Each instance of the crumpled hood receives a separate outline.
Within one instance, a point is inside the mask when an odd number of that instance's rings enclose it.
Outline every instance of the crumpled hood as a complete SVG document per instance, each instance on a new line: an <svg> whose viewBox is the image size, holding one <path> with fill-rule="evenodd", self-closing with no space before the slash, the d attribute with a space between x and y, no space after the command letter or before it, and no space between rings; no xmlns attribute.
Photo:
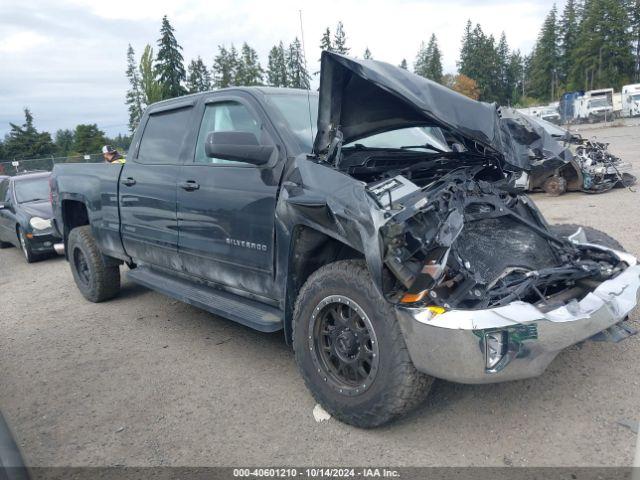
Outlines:
<svg viewBox="0 0 640 480"><path fill-rule="evenodd" d="M326 153L338 125L342 133L344 144L381 132L414 126L436 126L448 130L470 144L479 144L503 156L504 160L517 169L530 169L528 161L513 155L516 151L508 134L501 126L496 105L475 101L439 84L400 68L380 61L356 59L326 51L322 53L319 103L318 130L314 144L314 154Z"/></svg>
<svg viewBox="0 0 640 480"><path fill-rule="evenodd" d="M51 204L47 200L42 202L32 202L20 205L20 209L29 215L29 217L39 217L47 220L53 218L53 213Z"/></svg>

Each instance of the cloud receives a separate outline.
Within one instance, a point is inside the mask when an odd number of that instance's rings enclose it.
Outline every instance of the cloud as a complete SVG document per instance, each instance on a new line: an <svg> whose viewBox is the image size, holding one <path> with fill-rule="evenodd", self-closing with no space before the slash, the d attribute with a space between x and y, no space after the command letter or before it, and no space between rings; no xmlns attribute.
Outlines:
<svg viewBox="0 0 640 480"><path fill-rule="evenodd" d="M0 40L0 53L8 53L13 54L22 53L25 51L33 49L46 42L48 37L32 31L17 31L16 33L6 36Z"/></svg>
<svg viewBox="0 0 640 480"><path fill-rule="evenodd" d="M130 42L139 56L147 42L155 46L162 16L168 14L187 62L198 55L210 66L219 44L241 44L244 40L256 48L264 67L270 47L282 40L286 45L296 36L301 37L298 9L302 8L305 41L310 71L318 71L319 41L323 30L328 26L333 30L338 20L343 21L352 55L361 56L368 46L375 58L397 64L404 58L412 65L421 41L426 41L433 32L437 35L444 57L444 71L455 71L464 24L469 19L497 38L504 31L512 48L530 51L545 16L554 0L529 0L517 2L506 0L450 0L446 3L439 0L324 0L320 2L240 0L219 0L212 2L201 0L157 0L152 3L127 0L72 0L19 2L15 1L0 2L0 51L3 63L0 79L0 136L8 131L8 122L23 123L22 109L27 106L33 110L37 128L53 132L59 128L72 128L80 122L96 123L110 134L126 131L127 115L124 97L128 85L125 75L127 46Z"/></svg>

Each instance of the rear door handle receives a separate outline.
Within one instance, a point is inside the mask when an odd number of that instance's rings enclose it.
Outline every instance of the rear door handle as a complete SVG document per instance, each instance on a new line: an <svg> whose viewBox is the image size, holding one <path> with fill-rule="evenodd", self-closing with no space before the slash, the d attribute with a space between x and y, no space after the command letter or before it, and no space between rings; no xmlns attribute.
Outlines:
<svg viewBox="0 0 640 480"><path fill-rule="evenodd" d="M130 176L122 181L123 184L127 186L132 186L136 184L136 180Z"/></svg>
<svg viewBox="0 0 640 480"><path fill-rule="evenodd" d="M196 181L192 180L190 180L183 182L179 183L180 188L181 188L187 191L192 191L197 190L201 187L200 186Z"/></svg>

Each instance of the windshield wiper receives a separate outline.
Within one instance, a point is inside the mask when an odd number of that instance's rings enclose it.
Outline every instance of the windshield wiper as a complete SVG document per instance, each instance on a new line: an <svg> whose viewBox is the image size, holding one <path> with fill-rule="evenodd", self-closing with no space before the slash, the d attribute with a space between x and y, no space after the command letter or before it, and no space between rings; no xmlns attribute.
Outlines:
<svg viewBox="0 0 640 480"><path fill-rule="evenodd" d="M425 149L434 151L438 153L446 153L445 151L431 144L427 143L428 144L419 145L415 145L401 146L400 149Z"/></svg>
<svg viewBox="0 0 640 480"><path fill-rule="evenodd" d="M19 202L20 203L28 203L38 201L45 201L49 199L39 198L32 198L34 199L30 199Z"/></svg>

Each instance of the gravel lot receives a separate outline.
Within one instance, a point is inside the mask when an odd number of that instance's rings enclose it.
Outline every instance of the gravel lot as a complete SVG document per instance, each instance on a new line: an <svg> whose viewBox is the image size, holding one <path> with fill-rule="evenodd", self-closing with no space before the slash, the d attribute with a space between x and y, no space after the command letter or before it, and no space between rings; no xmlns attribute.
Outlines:
<svg viewBox="0 0 640 480"><path fill-rule="evenodd" d="M543 376L536 379L486 386L464 386L437 380L428 402L412 415L386 427L365 432L334 421L317 423L311 413L315 404L297 372L294 359L281 334L261 334L124 281L122 295L107 304L92 304L84 301L74 284L67 263L59 257L28 266L15 248L0 253L0 407L13 428L29 466L129 465L140 466L179 465L294 465L487 466L520 465L524 466L631 465L635 448L635 434L617 422L640 421L640 335L618 344L586 343L562 353ZM607 231L619 239L628 250L640 256L640 194L617 189L597 196L574 192L554 199L538 193L532 196L552 223L581 223ZM612 142L611 150L633 163L636 175L640 176L640 126L588 130L588 134Z"/></svg>

